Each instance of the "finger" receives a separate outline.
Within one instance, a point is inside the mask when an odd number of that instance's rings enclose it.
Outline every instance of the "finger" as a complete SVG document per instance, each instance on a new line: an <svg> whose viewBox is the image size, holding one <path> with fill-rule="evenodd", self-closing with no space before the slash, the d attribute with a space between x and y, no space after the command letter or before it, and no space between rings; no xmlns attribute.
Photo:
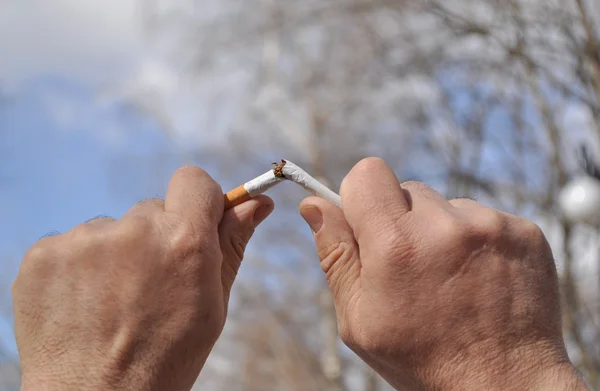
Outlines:
<svg viewBox="0 0 600 391"><path fill-rule="evenodd" d="M478 220L484 218L484 219L491 214L500 213L483 205L476 201L472 199L466 198L457 198L449 201L449 204L453 206L458 214L463 217L471 221Z"/></svg>
<svg viewBox="0 0 600 391"><path fill-rule="evenodd" d="M404 226L409 226L416 232L428 232L428 228L436 225L444 216L451 215L455 215L455 208L446 200L444 196L424 183L416 181L409 181L401 184L407 197L410 201L413 218L410 222L411 226L406 221ZM415 237L418 240L422 239L422 234ZM391 233L387 233L389 237L395 237ZM392 240L397 240L397 236L396 238Z"/></svg>
<svg viewBox="0 0 600 391"><path fill-rule="evenodd" d="M461 198L457 198L450 200L449 201L449 202L453 207L461 209L469 209L474 207L476 208L482 206L481 204L480 204L475 200L471 198L467 197L459 197Z"/></svg>
<svg viewBox="0 0 600 391"><path fill-rule="evenodd" d="M274 203L268 196L261 195L226 211L219 226L219 237L221 250L223 255L222 272L221 274L224 291L227 299L230 291L243 259L245 249L256 228L263 221L270 215L274 208Z"/></svg>
<svg viewBox="0 0 600 391"><path fill-rule="evenodd" d="M446 208L450 206L445 197L438 192L422 182L414 181L410 181L401 183L401 186L408 194L407 198L410 198L411 210L426 210L431 208L435 205L439 207Z"/></svg>
<svg viewBox="0 0 600 391"><path fill-rule="evenodd" d="M164 201L160 199L156 198L148 198L136 204L127 211L123 217L124 218L129 218L133 216L150 216L154 215L158 213L164 212Z"/></svg>
<svg viewBox="0 0 600 391"><path fill-rule="evenodd" d="M188 166L178 169L173 175L169 184L165 202L165 212L178 214L178 218L190 222L197 232L216 231L219 223L223 215L224 205L223 194L220 186L204 171L198 167Z"/></svg>
<svg viewBox="0 0 600 391"><path fill-rule="evenodd" d="M360 288L360 264L358 248L352 229L347 222L343 211L324 199L317 197L311 197L304 200L300 206L300 213L309 225L314 235L322 268L325 273L336 304L336 308L340 320L345 320L348 311L352 304L351 299Z"/></svg>
<svg viewBox="0 0 600 391"><path fill-rule="evenodd" d="M471 226L479 230L477 231L487 233L483 236L488 240L492 236L496 238L502 235L508 226L508 223L511 219L510 215L485 206L471 199L465 198L459 198L448 201L454 208L456 214L463 219L471 224Z"/></svg>
<svg viewBox="0 0 600 391"><path fill-rule="evenodd" d="M378 158L367 158L358 163L350 172L342 183L340 192L344 214L355 235L357 241L362 249L363 245L367 247L378 246L385 237L384 233L390 230L394 232L398 230L404 231L408 228L403 226L403 222L405 215L410 212L410 201L391 168L382 160Z"/></svg>

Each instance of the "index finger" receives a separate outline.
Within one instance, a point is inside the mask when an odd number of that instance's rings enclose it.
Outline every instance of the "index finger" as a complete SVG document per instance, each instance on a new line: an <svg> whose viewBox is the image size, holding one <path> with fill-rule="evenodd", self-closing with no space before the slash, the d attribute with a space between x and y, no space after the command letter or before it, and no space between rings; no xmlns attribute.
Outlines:
<svg viewBox="0 0 600 391"><path fill-rule="evenodd" d="M340 193L344 213L349 224L353 230L360 247L379 246L386 238L386 234L390 232L396 232L400 229L405 232L407 227L403 227L402 218L410 211L411 205L394 172L381 158L368 158L362 160L351 170L342 183Z"/></svg>
<svg viewBox="0 0 600 391"><path fill-rule="evenodd" d="M173 174L169 184L165 200L165 212L169 212L176 213L180 218L185 219L197 228L203 225L212 227L216 230L223 215L224 207L223 194L220 185L216 182L203 170L197 167L191 166L187 166L179 169Z"/></svg>

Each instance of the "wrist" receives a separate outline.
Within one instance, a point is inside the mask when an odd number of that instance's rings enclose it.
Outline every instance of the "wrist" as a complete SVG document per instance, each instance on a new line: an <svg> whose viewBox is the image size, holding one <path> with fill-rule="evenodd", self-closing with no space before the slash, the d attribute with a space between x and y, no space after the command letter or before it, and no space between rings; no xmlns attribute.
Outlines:
<svg viewBox="0 0 600 391"><path fill-rule="evenodd" d="M439 389L455 391L474 390L500 391L513 390L552 391L590 391L582 377L575 367L569 362L564 362L542 366L530 366L536 360L531 358L528 362L515 362L511 369L506 368L493 368L489 370L477 371L474 366L468 373L464 373L464 377L459 376L455 377L455 381Z"/></svg>
<svg viewBox="0 0 600 391"><path fill-rule="evenodd" d="M112 391L112 389L106 388L97 387L77 381L67 382L48 381L42 380L22 380L22 383L20 391L76 391L87 390L92 391L97 390Z"/></svg>
<svg viewBox="0 0 600 391"><path fill-rule="evenodd" d="M98 390L112 391L116 389L106 384L99 384L97 377L87 376L85 374L98 374L98 369L87 367L84 369L77 365L67 366L63 363L59 363L54 366L39 365L35 370L24 370L22 374L21 387L20 391L78 391L85 390L94 391Z"/></svg>
<svg viewBox="0 0 600 391"><path fill-rule="evenodd" d="M570 363L566 362L555 367L542 372L533 378L534 380L530 389L544 391L552 391L556 390L565 391L590 391L582 377L575 367Z"/></svg>
<svg viewBox="0 0 600 391"><path fill-rule="evenodd" d="M48 368L38 366L35 371L23 371L20 391L107 391L128 390L149 391L169 389L174 391L188 389L188 383L193 384L208 357L210 350L198 354L199 371L191 376L164 377L156 376L152 369L164 365L171 365L165 360L148 360L140 359L129 362L122 357L109 363L98 359L95 366L84 366L79 364L69 365L62 363L56 367ZM76 362L80 363L84 360Z"/></svg>
<svg viewBox="0 0 600 391"><path fill-rule="evenodd" d="M564 349L551 348L547 346L530 346L506 352L493 354L471 352L444 359L440 356L421 367L412 382L404 383L395 383L402 389L407 386L411 389L417 389L431 391L474 391L478 390L495 391L521 390L544 391L590 391L581 375L568 359Z"/></svg>

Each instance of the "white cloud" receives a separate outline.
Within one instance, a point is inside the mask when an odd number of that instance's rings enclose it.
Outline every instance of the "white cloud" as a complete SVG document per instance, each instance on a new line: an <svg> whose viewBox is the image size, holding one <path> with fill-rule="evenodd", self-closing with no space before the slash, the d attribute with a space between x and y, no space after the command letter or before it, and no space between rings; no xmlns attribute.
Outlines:
<svg viewBox="0 0 600 391"><path fill-rule="evenodd" d="M0 51L2 58L0 62L0 83L14 86L41 75L60 75L84 80L93 83L105 82L125 73L136 66L143 48L143 39L140 14L136 0L113 0L93 1L71 0L0 0Z"/></svg>
<svg viewBox="0 0 600 391"><path fill-rule="evenodd" d="M142 11L152 10L158 14L169 12L173 6L184 7L187 0L101 0L0 0L0 88L19 92L20 86L44 76L58 77L73 85L82 85L95 90L100 101L80 101L59 86L44 89L45 106L64 130L71 130L92 114L116 102L133 104L158 122L165 131L176 131L178 139L182 132L179 128L193 128L192 123L197 120L191 115L198 112L198 101L184 94L185 86L180 85L176 70L156 38L144 32L143 25L152 21L144 18ZM186 99L196 103L191 109L185 107ZM173 123L175 117L185 124Z"/></svg>
<svg viewBox="0 0 600 391"><path fill-rule="evenodd" d="M123 99L133 104L143 113L148 115L156 121L164 130L168 131L171 125L172 121L168 103L177 97L178 87L179 81L177 75L165 64L159 61L147 60L139 68L136 74L132 76L131 80L126 82L116 91L107 92L105 98L109 101L115 98L119 99Z"/></svg>

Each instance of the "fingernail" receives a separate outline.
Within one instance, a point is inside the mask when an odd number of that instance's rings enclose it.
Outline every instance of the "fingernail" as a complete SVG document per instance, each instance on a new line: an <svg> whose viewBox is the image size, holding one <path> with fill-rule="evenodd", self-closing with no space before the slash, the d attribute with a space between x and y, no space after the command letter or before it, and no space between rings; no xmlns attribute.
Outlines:
<svg viewBox="0 0 600 391"><path fill-rule="evenodd" d="M312 231L315 235L319 232L322 227L323 223L323 218L322 213L319 208L312 206L304 208L301 212L302 216L310 227Z"/></svg>
<svg viewBox="0 0 600 391"><path fill-rule="evenodd" d="M274 204L267 204L259 207L255 212L253 217L255 229L261 223L270 215L274 208Z"/></svg>

